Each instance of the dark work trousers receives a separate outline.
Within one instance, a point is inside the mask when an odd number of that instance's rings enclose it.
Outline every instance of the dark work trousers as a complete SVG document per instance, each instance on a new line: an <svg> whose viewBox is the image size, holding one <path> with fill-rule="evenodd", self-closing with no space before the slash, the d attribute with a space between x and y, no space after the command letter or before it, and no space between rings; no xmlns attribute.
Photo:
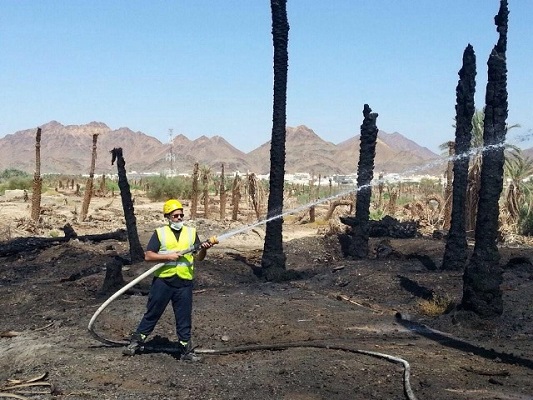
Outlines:
<svg viewBox="0 0 533 400"><path fill-rule="evenodd" d="M179 279L165 279L154 277L150 290L147 305L147 310L142 319L136 332L148 335L153 331L169 302L172 302L176 325L176 331L179 341L189 342L191 335L193 282Z"/></svg>

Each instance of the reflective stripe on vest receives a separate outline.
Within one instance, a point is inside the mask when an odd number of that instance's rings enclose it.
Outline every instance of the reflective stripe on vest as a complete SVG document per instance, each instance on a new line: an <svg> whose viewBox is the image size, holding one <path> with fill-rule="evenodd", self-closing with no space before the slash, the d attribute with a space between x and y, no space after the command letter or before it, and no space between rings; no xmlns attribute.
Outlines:
<svg viewBox="0 0 533 400"><path fill-rule="evenodd" d="M156 229L157 234L160 242L160 253L169 252L178 252L187 249L193 245L196 239L196 229L191 227L183 226L179 236L179 240L176 240L176 236L170 227L167 225ZM194 257L191 252L184 255L175 261L170 261L156 271L154 275L162 278L171 277L176 275L181 278L187 280L192 280L194 276L194 264L193 266Z"/></svg>

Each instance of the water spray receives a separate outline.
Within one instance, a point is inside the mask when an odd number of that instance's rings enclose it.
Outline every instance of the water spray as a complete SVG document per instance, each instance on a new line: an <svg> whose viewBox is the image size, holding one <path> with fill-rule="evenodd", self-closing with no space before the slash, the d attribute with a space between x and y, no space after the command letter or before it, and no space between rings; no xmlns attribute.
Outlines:
<svg viewBox="0 0 533 400"><path fill-rule="evenodd" d="M306 204L258 221L240 228L224 233L218 236L219 241L229 238L237 234L244 233L258 226L263 225L288 215L300 212L317 205L328 202L335 199L349 195L353 193L357 194L361 190L375 186L386 181L385 179L380 179L372 183L371 183L335 194ZM471 157L481 152L486 152L495 150L504 146L504 144L496 144L483 147L476 147L465 153L437 159L422 166L411 169L404 172L403 175L411 174L449 162Z"/></svg>

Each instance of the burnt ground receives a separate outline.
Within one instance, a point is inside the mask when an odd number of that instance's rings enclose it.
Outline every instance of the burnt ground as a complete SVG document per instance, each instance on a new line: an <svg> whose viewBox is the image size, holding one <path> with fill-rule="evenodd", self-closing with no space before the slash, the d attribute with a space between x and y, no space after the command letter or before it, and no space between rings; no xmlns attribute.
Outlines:
<svg viewBox="0 0 533 400"><path fill-rule="evenodd" d="M404 365L367 351L404 359L410 367L409 383L414 397L421 399L533 399L533 267L525 261L507 264L514 257L532 258L531 247L501 247L502 265L506 265L503 286L505 311L501 319L485 321L452 312L435 317L424 313L420 302L429 295L460 300L462 288L462 273L428 270L418 258L394 256L356 261L343 259L336 236L318 235L316 226L284 224L287 268L302 272L302 278L284 283L266 283L254 275L250 266L260 264L262 227L222 240L197 267L193 338L200 352L212 349L228 350L228 354L205 354L202 363L181 362L167 349L175 339L173 315L168 308L151 338L151 344L162 348L131 357L122 356L120 348L102 345L87 332L88 321L109 295L100 294L106 266L128 256L127 243L111 240L94 243L75 240L42 250L30 250L0 259L0 399L8 392L31 399L343 399L405 399ZM122 342L135 327L144 311L150 279L145 279L133 291L119 297L102 312L95 323L95 332L108 339ZM391 240L389 245L400 255L420 254L440 263L445 242L427 238ZM137 218L142 245L146 245L159 206L148 206L147 216ZM111 230L111 224L96 216L88 223L73 225L78 232ZM202 238L236 227L198 220L197 224ZM143 263L122 268L125 281L129 282L154 264ZM13 387L13 383L23 384L36 377L36 386ZM381 239L372 239L373 249ZM142 215L142 205L135 209Z"/></svg>

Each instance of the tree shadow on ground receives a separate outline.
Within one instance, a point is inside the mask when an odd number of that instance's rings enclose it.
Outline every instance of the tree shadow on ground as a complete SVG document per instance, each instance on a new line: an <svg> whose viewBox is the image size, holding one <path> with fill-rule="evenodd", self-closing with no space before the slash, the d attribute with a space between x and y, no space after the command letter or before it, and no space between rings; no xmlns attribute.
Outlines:
<svg viewBox="0 0 533 400"><path fill-rule="evenodd" d="M403 318L401 313L396 313L396 321L410 331L437 342L441 345L457 349L461 351L468 352L487 359L496 360L508 364L514 364L531 369L533 369L533 360L502 352L491 349L487 349L478 345L473 344L445 333L434 330L425 325ZM479 318L471 313L461 312L462 318L471 320Z"/></svg>
<svg viewBox="0 0 533 400"><path fill-rule="evenodd" d="M397 275L400 280L400 286L415 296L421 298L425 300L431 300L434 295L434 291L420 285L415 281L405 276Z"/></svg>
<svg viewBox="0 0 533 400"><path fill-rule="evenodd" d="M255 276L262 279L272 282L283 282L295 280L301 280L308 279L317 274L316 272L310 271L293 270L280 268L273 268L263 269L260 264L260 260L253 258L249 258L237 253L225 253L235 261L241 262L250 268Z"/></svg>

